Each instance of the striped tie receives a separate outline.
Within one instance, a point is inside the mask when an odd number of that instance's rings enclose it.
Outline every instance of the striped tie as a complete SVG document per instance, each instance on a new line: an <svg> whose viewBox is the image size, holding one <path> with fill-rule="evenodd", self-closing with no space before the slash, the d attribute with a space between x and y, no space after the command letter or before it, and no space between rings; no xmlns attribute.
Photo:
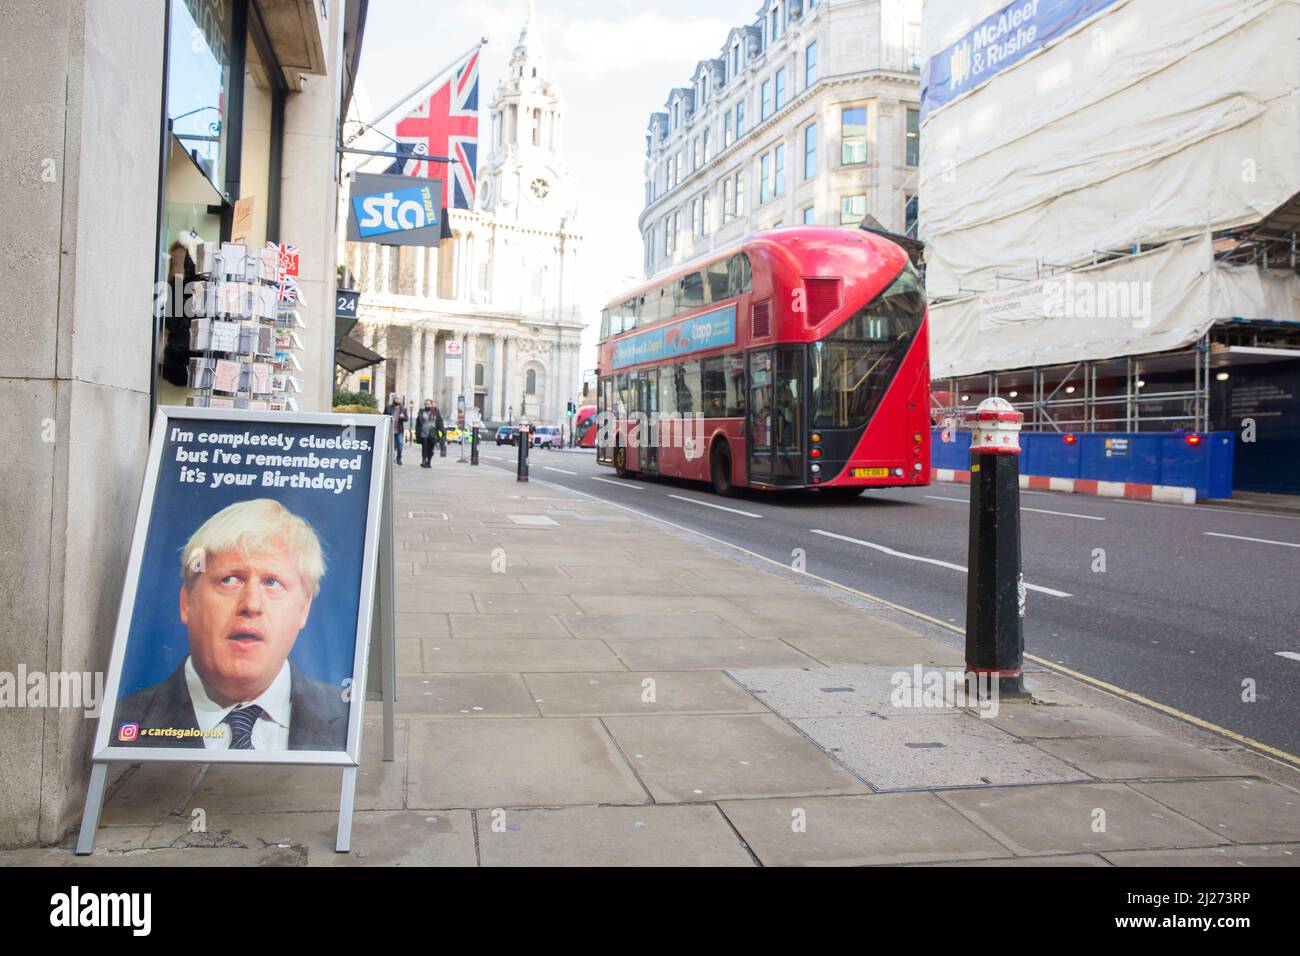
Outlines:
<svg viewBox="0 0 1300 956"><path fill-rule="evenodd" d="M229 749L238 750L250 750L254 749L252 742L252 730L257 721L264 711L259 705L250 705L245 707L233 709L224 719L230 726L232 733Z"/></svg>

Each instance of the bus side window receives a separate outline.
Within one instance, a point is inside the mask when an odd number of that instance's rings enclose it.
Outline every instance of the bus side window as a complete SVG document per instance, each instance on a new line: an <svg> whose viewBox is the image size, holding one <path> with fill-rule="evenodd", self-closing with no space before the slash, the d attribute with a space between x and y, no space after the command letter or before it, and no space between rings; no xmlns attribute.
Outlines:
<svg viewBox="0 0 1300 956"><path fill-rule="evenodd" d="M707 279L710 302L719 302L733 295L731 290L729 261L719 261L707 266Z"/></svg>
<svg viewBox="0 0 1300 956"><path fill-rule="evenodd" d="M734 255L728 260L729 282L730 295L735 296L751 291L752 285L752 276L750 263L746 254L742 252Z"/></svg>
<svg viewBox="0 0 1300 956"><path fill-rule="evenodd" d="M746 402L745 367L745 355L741 352L725 355L726 369L726 416L731 417L741 417L745 414Z"/></svg>

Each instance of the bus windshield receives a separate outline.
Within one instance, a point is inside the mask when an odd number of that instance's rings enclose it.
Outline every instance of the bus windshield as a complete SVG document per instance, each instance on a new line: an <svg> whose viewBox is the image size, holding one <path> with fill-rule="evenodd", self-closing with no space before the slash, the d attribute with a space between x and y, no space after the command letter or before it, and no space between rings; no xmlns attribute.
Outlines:
<svg viewBox="0 0 1300 956"><path fill-rule="evenodd" d="M810 426L816 428L859 428L867 423L878 406L921 325L925 309L925 298L920 279L910 264L905 264L899 275L882 293L852 316L826 338L813 344L810 350Z"/></svg>

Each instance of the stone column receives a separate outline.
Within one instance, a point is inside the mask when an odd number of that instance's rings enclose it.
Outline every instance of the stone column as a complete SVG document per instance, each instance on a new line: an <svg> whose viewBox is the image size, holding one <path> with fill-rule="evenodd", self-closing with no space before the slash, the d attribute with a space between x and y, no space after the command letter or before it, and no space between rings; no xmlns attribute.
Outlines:
<svg viewBox="0 0 1300 956"><path fill-rule="evenodd" d="M561 365L562 350L560 344L553 341L550 345L550 355L549 364L546 370L546 406L551 410L547 416L550 421L558 424L563 417L563 408L560 397Z"/></svg>
<svg viewBox="0 0 1300 956"><path fill-rule="evenodd" d="M513 413L517 418L521 411L519 399L515 389L515 376L514 372L517 361L518 343L514 337L503 335L503 378L505 410L508 415L513 408Z"/></svg>
<svg viewBox="0 0 1300 956"><path fill-rule="evenodd" d="M475 375L475 367L477 363L477 347L478 337L476 333L467 333L466 340L464 370L464 390L466 397L467 416L470 407L474 406L476 394Z"/></svg>
<svg viewBox="0 0 1300 956"><path fill-rule="evenodd" d="M421 403L425 399L434 397L434 380L436 357L436 331L424 331L422 335L422 352L423 356L422 369L422 378Z"/></svg>
<svg viewBox="0 0 1300 956"><path fill-rule="evenodd" d="M488 396L487 407L489 417L494 420L504 419L505 409L501 404L503 375L504 337L501 333L495 333L492 340L492 359L487 380L488 388Z"/></svg>
<svg viewBox="0 0 1300 956"><path fill-rule="evenodd" d="M411 383L411 393L410 400L416 407L423 398L422 388L424 373L424 363L423 332L412 325L411 332L412 372L410 379Z"/></svg>

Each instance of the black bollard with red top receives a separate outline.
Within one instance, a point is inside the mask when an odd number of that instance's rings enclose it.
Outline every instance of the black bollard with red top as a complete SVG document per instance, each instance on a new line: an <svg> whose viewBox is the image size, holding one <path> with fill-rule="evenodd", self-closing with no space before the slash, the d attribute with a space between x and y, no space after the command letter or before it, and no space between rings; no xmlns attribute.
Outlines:
<svg viewBox="0 0 1300 956"><path fill-rule="evenodd" d="M528 466L528 455L530 440L530 433L527 425L521 425L516 431L516 441L518 448L517 473L517 481L524 482L529 481Z"/></svg>
<svg viewBox="0 0 1300 956"><path fill-rule="evenodd" d="M996 686L999 698L1024 697L1023 672L1025 594L1021 560L1019 509L1019 433L1024 416L1003 399L992 397L979 404L972 422L969 545L965 648L966 672L975 676L977 688Z"/></svg>

